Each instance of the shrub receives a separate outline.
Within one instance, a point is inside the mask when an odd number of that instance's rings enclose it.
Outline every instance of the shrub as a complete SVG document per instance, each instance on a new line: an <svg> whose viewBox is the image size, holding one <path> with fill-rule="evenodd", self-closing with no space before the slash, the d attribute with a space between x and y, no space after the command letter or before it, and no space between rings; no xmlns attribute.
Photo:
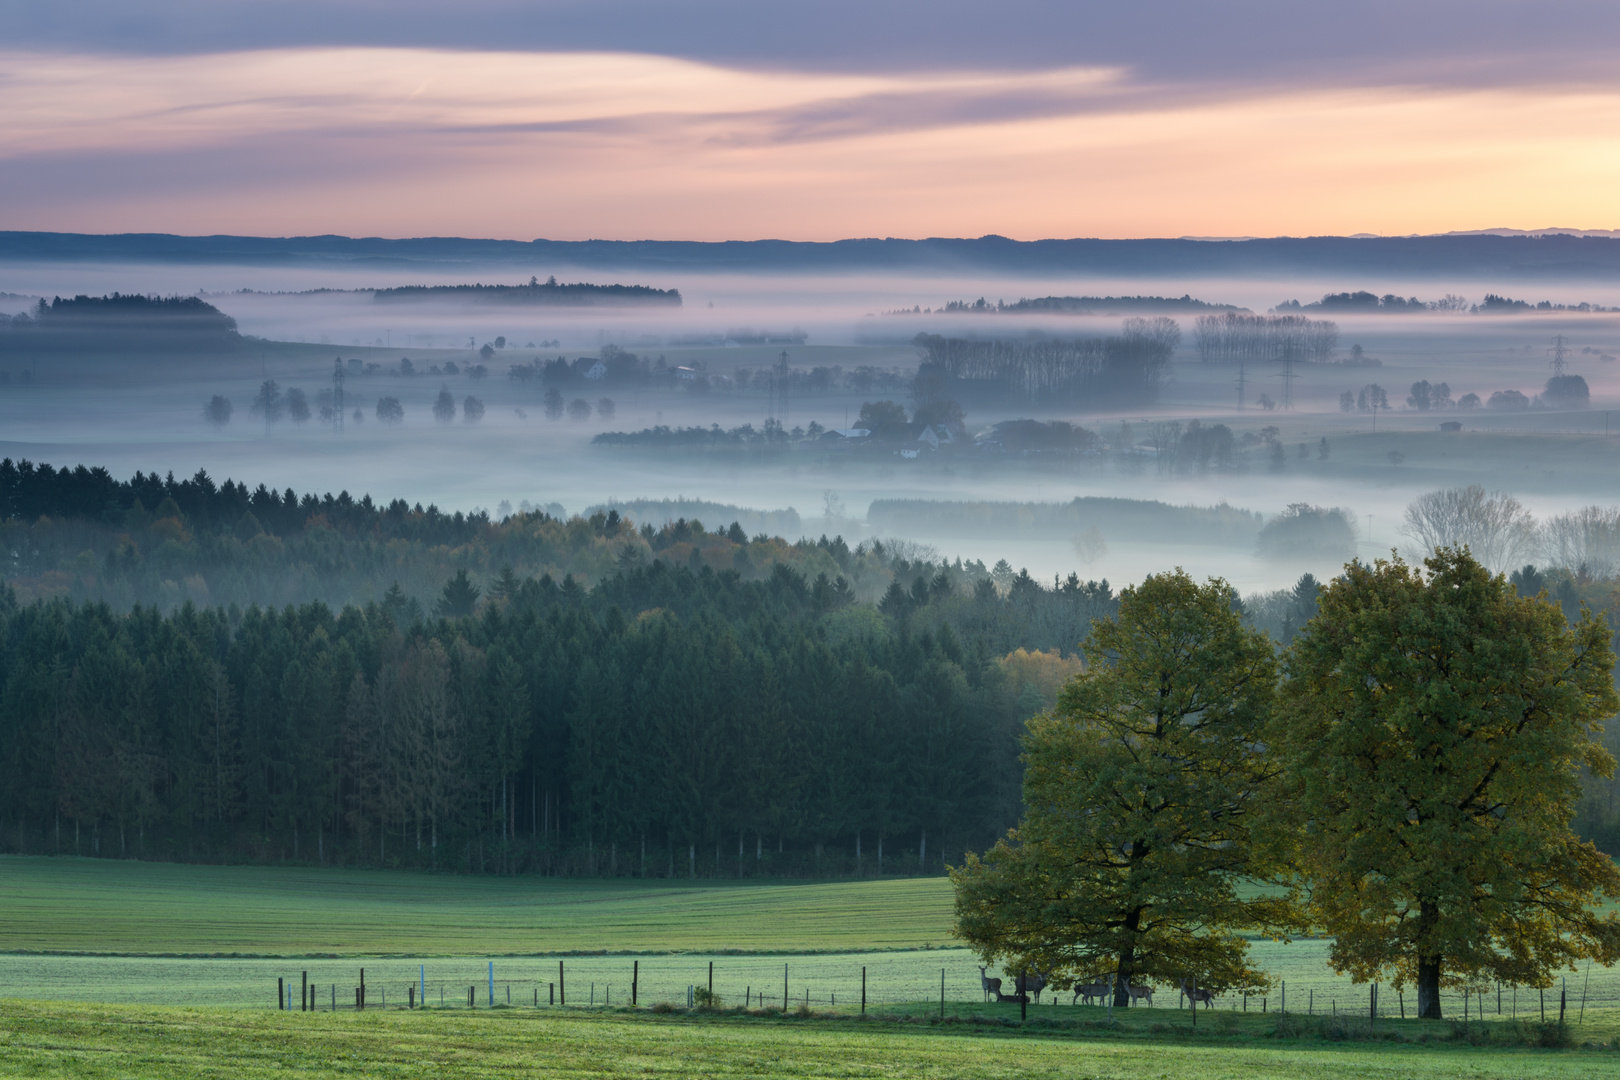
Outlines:
<svg viewBox="0 0 1620 1080"><path fill-rule="evenodd" d="M1292 505L1266 523L1258 537L1257 552L1262 558L1285 561L1308 561L1325 560L1337 563L1347 561L1355 556L1356 532L1350 512L1341 508L1327 508L1299 503Z"/></svg>

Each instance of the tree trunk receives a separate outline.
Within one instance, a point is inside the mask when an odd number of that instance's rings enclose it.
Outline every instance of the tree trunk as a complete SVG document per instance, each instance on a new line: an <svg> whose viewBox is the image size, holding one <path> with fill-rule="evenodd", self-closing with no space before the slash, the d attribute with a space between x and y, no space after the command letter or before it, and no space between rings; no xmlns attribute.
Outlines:
<svg viewBox="0 0 1620 1080"><path fill-rule="evenodd" d="M1131 977L1134 973L1134 946L1127 946L1121 950L1118 960L1118 968L1114 988L1114 1006L1120 1008L1130 1008L1129 986ZM1133 912L1132 921L1137 917Z"/></svg>
<svg viewBox="0 0 1620 1080"><path fill-rule="evenodd" d="M1417 987L1419 1019L1442 1020L1439 990L1441 971L1441 956L1437 955L1419 958Z"/></svg>
<svg viewBox="0 0 1620 1080"><path fill-rule="evenodd" d="M1135 974L1134 935L1140 932L1144 911L1142 907L1131 910L1125 921L1125 929L1133 936L1127 939L1128 943L1121 949L1117 967L1117 976L1114 989L1114 1005L1120 1008L1130 1008L1129 986L1131 977ZM1133 843L1133 861L1138 863L1145 854L1144 846L1138 841Z"/></svg>
<svg viewBox="0 0 1620 1080"><path fill-rule="evenodd" d="M1418 975L1418 1018L1440 1020L1442 1016L1439 992L1442 962L1441 953L1435 952L1425 955L1423 951L1428 942L1432 941L1438 918L1438 906L1431 901L1422 901L1420 909Z"/></svg>

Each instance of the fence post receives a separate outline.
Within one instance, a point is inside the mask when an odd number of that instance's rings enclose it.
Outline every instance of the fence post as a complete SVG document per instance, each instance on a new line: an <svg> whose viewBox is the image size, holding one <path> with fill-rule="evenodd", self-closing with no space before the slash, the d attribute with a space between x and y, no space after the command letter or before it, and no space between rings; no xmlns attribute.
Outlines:
<svg viewBox="0 0 1620 1080"><path fill-rule="evenodd" d="M945 1009L945 983L946 969L942 966L941 973L940 1017L943 1020Z"/></svg>
<svg viewBox="0 0 1620 1080"><path fill-rule="evenodd" d="M712 1003L713 981L713 972L714 964L712 960L708 964L708 992L711 996L711 1005Z"/></svg>
<svg viewBox="0 0 1620 1080"><path fill-rule="evenodd" d="M495 1006L495 1002L493 994L493 961L488 961L488 1004L491 1009Z"/></svg>
<svg viewBox="0 0 1620 1080"><path fill-rule="evenodd" d="M420 994L424 1009L426 1006L425 975L425 964L419 966L419 976Z"/></svg>
<svg viewBox="0 0 1620 1080"><path fill-rule="evenodd" d="M364 969L360 968L360 984L358 992L359 998L359 1009L363 1011L365 1004L365 990Z"/></svg>
<svg viewBox="0 0 1620 1080"><path fill-rule="evenodd" d="M633 964L632 991L632 1001L631 1003L633 1007L637 1005L639 978L639 960L635 960Z"/></svg>
<svg viewBox="0 0 1620 1080"><path fill-rule="evenodd" d="M559 976L558 980L559 1004L566 1006L566 994L564 977L564 962L559 959Z"/></svg>
<svg viewBox="0 0 1620 1080"><path fill-rule="evenodd" d="M863 1017L866 1013L867 997L867 969L863 965L862 970L861 995L861 1014Z"/></svg>
<svg viewBox="0 0 1620 1080"><path fill-rule="evenodd" d="M788 964L784 962L784 977L783 1000L783 1012L786 1013L788 1006L788 995L789 991L788 982Z"/></svg>
<svg viewBox="0 0 1620 1080"><path fill-rule="evenodd" d="M305 969L301 974L301 988L300 1011L310 1011L307 1006L310 1004L309 997L309 990L308 973Z"/></svg>
<svg viewBox="0 0 1620 1080"><path fill-rule="evenodd" d="M278 1005L278 1010L285 1010L285 992L284 979L278 976L278 989L277 993Z"/></svg>

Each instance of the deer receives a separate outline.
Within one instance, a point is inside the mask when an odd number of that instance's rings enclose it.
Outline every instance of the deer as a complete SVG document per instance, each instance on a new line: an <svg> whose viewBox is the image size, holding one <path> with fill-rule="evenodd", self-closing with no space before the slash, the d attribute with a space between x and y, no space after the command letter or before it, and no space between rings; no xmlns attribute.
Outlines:
<svg viewBox="0 0 1620 1080"><path fill-rule="evenodd" d="M1145 999L1150 1006L1152 1003L1153 988L1149 986L1138 986L1132 985L1127 977L1124 981L1125 987L1133 1004L1138 1000Z"/></svg>
<svg viewBox="0 0 1620 1080"><path fill-rule="evenodd" d="M980 966L981 984L986 1000L988 1000L993 993L999 1000L1002 983L1000 978L986 976L986 966Z"/></svg>
<svg viewBox="0 0 1620 1080"><path fill-rule="evenodd" d="M1074 987L1074 1003L1078 1005L1083 997L1088 1005L1096 1001L1102 1001L1110 990L1109 983L1106 980L1088 984L1079 984Z"/></svg>
<svg viewBox="0 0 1620 1080"><path fill-rule="evenodd" d="M1025 993L1020 993L1012 995L1005 995L998 989L994 991L996 1002L1001 1003L1027 1004L1029 1001L1029 995Z"/></svg>
<svg viewBox="0 0 1620 1080"><path fill-rule="evenodd" d="M1181 991L1185 994L1192 1003L1192 1006L1195 1010L1200 1002L1204 1003L1206 1008L1212 1008L1213 992L1195 987L1188 988L1187 981L1184 977L1180 982Z"/></svg>
<svg viewBox="0 0 1620 1080"><path fill-rule="evenodd" d="M1037 1002L1041 992L1047 984L1047 977L1038 971L1034 974L1021 974L1015 978L1015 989L1021 994L1032 994Z"/></svg>

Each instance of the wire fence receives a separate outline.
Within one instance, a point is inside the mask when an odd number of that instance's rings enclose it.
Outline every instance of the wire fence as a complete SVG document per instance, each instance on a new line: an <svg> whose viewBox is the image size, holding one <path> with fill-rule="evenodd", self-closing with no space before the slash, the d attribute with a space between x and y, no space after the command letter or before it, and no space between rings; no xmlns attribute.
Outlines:
<svg viewBox="0 0 1620 1080"><path fill-rule="evenodd" d="M483 958L280 959L0 956L0 997L272 1008L298 1010L552 1008L691 1007L711 990L717 1007L781 1008L844 1012L930 1004L984 1007L994 1004L972 953L962 948L912 952L786 956L686 955ZM1332 973L1325 963L1327 941L1257 944L1255 959L1276 976L1266 994L1217 994L1209 1005L1217 1011L1328 1015L1414 1017L1415 992L1358 984ZM1569 1021L1595 1011L1620 1009L1620 970L1593 965L1563 976L1550 990L1489 984L1442 992L1442 1010L1450 1018L1557 1019L1561 1001ZM1026 1009L1097 1011L1110 1006L1077 999L1073 991L1051 987L1032 997ZM1138 1008L1178 1010L1188 1007L1178 985L1159 983L1133 1005ZM1001 978L1003 994L1013 996L1014 976L988 968L986 978Z"/></svg>

